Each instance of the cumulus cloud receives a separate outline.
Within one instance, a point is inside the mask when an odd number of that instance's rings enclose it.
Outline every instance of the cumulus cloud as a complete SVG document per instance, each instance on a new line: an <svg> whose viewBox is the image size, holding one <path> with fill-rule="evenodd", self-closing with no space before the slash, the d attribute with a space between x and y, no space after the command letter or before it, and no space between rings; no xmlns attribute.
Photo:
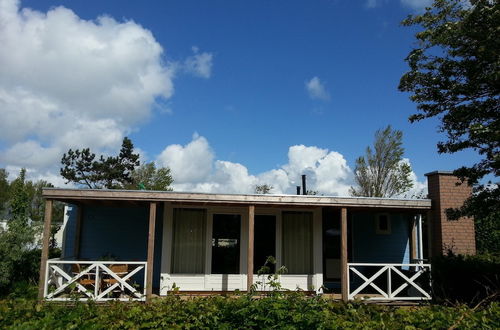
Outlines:
<svg viewBox="0 0 500 330"><path fill-rule="evenodd" d="M170 145L164 149L158 157L157 161L161 166L165 166L170 168L177 184L196 182L199 182L207 179L212 170L214 154L206 139L195 134L191 142L184 146L176 144Z"/></svg>
<svg viewBox="0 0 500 330"><path fill-rule="evenodd" d="M45 13L20 7L19 2L12 0L0 0L0 133L0 141L3 141L4 150L0 150L0 162L1 166L26 167L33 177L46 172L58 164L61 156L68 148L90 147L97 152L116 151L124 135L150 117L152 108L158 108L157 100L168 99L173 93L174 66L165 61L163 48L155 39L150 31L132 21L119 22L108 16L101 16L94 20L84 20L65 7L56 7Z"/></svg>
<svg viewBox="0 0 500 330"><path fill-rule="evenodd" d="M297 145L289 147L288 154L288 162L284 166L255 175L249 173L247 168L242 164L221 160L216 160L214 152L205 138L195 134L191 142L184 146L178 145L167 146L155 161L161 166L170 166L174 180L174 190L183 191L233 193L253 193L256 185L264 184L273 185L272 193L279 194L295 194L295 187L301 183L301 175L305 173L308 177L308 188L327 195L347 195L349 187L352 183L352 172L343 156L337 152L312 146Z"/></svg>
<svg viewBox="0 0 500 330"><path fill-rule="evenodd" d="M192 48L194 55L187 58L184 62L184 70L187 72L199 77L207 79L211 77L213 62L213 54L206 52L199 53L198 47L194 46Z"/></svg>
<svg viewBox="0 0 500 330"><path fill-rule="evenodd" d="M308 93L310 98L314 100L320 100L327 101L330 99L330 95L321 81L317 76L316 76L305 82L305 86L306 90Z"/></svg>

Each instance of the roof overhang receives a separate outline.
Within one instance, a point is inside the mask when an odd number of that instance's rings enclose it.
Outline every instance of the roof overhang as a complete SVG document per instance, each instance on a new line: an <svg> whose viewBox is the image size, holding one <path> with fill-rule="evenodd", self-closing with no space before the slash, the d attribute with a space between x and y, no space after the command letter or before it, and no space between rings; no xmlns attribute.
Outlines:
<svg viewBox="0 0 500 330"><path fill-rule="evenodd" d="M176 192L132 190L76 189L43 188L43 198L70 203L82 203L94 201L139 202L166 202L196 204L232 205L279 206L306 207L324 206L339 207L412 209L427 210L431 208L431 199L406 199L384 198L354 197L344 197L309 195L231 194L223 194Z"/></svg>

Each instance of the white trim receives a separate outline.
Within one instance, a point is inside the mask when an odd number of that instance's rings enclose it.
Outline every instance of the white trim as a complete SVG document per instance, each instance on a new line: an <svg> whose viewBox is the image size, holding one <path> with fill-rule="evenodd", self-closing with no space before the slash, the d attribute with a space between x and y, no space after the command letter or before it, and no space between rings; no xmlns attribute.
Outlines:
<svg viewBox="0 0 500 330"><path fill-rule="evenodd" d="M406 264L384 263L348 263L349 276L352 273L356 275L363 280L363 283L352 292L348 275L348 296L349 300L355 299L366 288L370 286L376 290L381 295L377 296L362 297L361 299L372 300L428 300L432 299L431 295L414 282L421 275L426 272L430 272L431 268L431 264L414 263ZM383 274L387 274L387 292L383 290L373 282ZM369 279L359 270L355 267L380 267ZM398 296L403 290L410 286L411 286L420 292L421 296ZM392 279L393 272L397 278L404 280L404 283L395 289L392 288ZM415 267L409 269L415 269L412 276L409 277L398 269L404 267Z"/></svg>
<svg viewBox="0 0 500 330"><path fill-rule="evenodd" d="M420 262L423 262L424 255L423 254L423 240L422 221L422 214L418 214L417 223L418 228L417 226L418 248L418 257L420 260Z"/></svg>
<svg viewBox="0 0 500 330"><path fill-rule="evenodd" d="M122 300L145 301L146 297L146 282L147 262L121 261L92 261L64 260L56 259L47 260L46 275L46 280L44 284L44 299L48 301L68 301L76 299L81 300L107 301L112 300ZM143 279L144 281L142 293L128 283L130 278L144 269ZM107 266L118 264L137 265L137 267L129 272L120 276L113 271ZM75 265L73 264L88 265L80 273L71 275L60 266L63 265ZM93 289L87 288L78 282L83 276L93 276ZM117 282L102 290L101 277L105 274ZM121 294L128 294L127 298L120 297L116 298L105 297L114 290L120 290ZM64 292L71 287L73 284L78 290L80 296L75 298L70 294ZM55 285L55 291L48 292L49 283ZM60 294L67 294L61 298Z"/></svg>
<svg viewBox="0 0 500 330"><path fill-rule="evenodd" d="M173 233L173 208L171 202L164 202L163 227L162 247L161 264L161 273L171 273L171 268L172 261L171 259L172 255Z"/></svg>
<svg viewBox="0 0 500 330"><path fill-rule="evenodd" d="M313 248L313 268L314 280L313 282L314 290L319 293L322 288L323 284L323 244L322 240L323 236L322 229L322 208L317 208L313 210Z"/></svg>

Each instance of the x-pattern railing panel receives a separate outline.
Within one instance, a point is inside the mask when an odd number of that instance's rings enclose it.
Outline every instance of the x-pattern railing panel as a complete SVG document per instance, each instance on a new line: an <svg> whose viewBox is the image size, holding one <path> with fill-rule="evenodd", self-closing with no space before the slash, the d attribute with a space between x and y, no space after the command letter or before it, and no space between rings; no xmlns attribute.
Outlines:
<svg viewBox="0 0 500 330"><path fill-rule="evenodd" d="M348 263L349 274L357 275L364 282L351 292L351 280L348 281L349 299L354 299L364 290L369 287L374 288L381 296L373 296L363 297L364 299L375 300L431 300L431 295L415 282L423 273L430 272L430 264L393 264L371 263ZM413 295L403 296L398 296L401 292L410 285L422 295L418 296ZM373 282L385 274L387 277L387 287L385 291ZM374 274L369 277L363 273L361 269L371 269L380 267ZM399 269L405 267L416 270L412 276L408 276ZM405 282L400 285L394 290L392 288L396 277L401 279ZM398 275L393 277L393 274Z"/></svg>
<svg viewBox="0 0 500 330"><path fill-rule="evenodd" d="M131 262L113 261L109 262L93 261L74 261L66 260L52 259L47 261L46 279L44 294L46 300L60 301L73 300L93 300L97 301L120 300L128 300L145 301L146 283L146 275L147 262ZM137 276L141 271L144 282L142 293L130 283L132 277ZM117 272L113 271L113 265L127 265L127 272ZM118 294L118 297L110 297L111 294ZM76 273L74 267L76 264L78 270ZM68 267L72 268L68 271Z"/></svg>

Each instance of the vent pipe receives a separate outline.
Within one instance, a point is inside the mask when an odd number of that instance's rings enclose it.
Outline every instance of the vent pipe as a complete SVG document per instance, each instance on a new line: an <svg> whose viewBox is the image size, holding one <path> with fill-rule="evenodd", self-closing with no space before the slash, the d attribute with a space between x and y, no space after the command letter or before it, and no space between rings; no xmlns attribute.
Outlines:
<svg viewBox="0 0 500 330"><path fill-rule="evenodd" d="M296 186L296 194L299 195L301 194L301 187L300 186Z"/></svg>
<svg viewBox="0 0 500 330"><path fill-rule="evenodd" d="M306 182L306 175L302 175L302 193L303 195L307 195Z"/></svg>

